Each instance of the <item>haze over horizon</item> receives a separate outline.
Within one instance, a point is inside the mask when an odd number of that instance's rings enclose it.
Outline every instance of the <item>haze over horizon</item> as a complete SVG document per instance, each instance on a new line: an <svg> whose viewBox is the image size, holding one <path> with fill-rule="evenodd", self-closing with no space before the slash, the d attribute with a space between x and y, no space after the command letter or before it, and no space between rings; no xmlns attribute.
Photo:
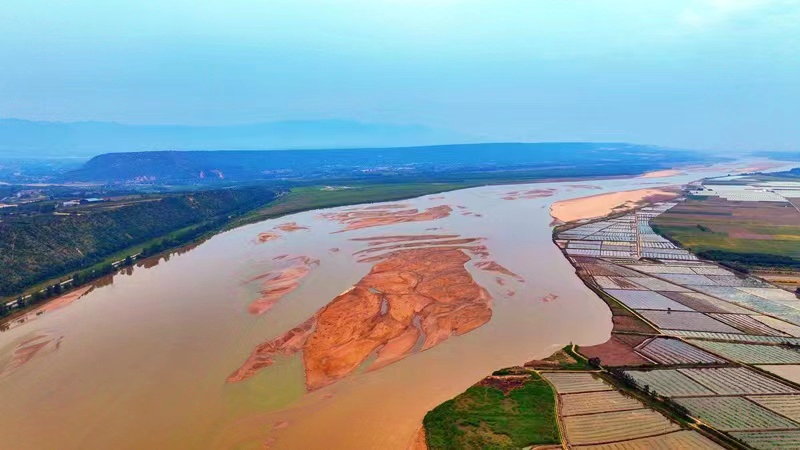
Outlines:
<svg viewBox="0 0 800 450"><path fill-rule="evenodd" d="M339 120L424 128L480 141L595 141L630 142L683 148L800 150L800 136L795 121L800 114L800 3L784 0L714 0L579 2L452 0L306 1L216 1L104 2L88 0L55 6L42 0L11 0L0 12L0 56L6 63L0 75L0 117L62 122L98 121L128 124L214 126L300 120Z"/></svg>

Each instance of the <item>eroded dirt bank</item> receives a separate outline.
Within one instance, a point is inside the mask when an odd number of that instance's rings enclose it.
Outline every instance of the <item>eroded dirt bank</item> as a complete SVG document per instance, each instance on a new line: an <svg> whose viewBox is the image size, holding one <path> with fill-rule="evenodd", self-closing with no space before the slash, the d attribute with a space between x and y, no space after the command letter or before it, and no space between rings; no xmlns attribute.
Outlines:
<svg viewBox="0 0 800 450"><path fill-rule="evenodd" d="M675 186L660 188L649 188L601 194L556 202L551 205L551 216L556 220L564 223L584 219L595 218L632 209L647 203L670 200L679 196L680 188Z"/></svg>

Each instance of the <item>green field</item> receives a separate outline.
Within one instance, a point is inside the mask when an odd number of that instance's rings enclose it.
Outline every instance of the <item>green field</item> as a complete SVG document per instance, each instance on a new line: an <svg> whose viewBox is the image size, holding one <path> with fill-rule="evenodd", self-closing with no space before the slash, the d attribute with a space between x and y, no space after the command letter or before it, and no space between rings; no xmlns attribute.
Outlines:
<svg viewBox="0 0 800 450"><path fill-rule="evenodd" d="M752 266L793 266L792 259L800 264L800 212L790 204L770 202L732 202L716 198L691 198L655 218L651 223L654 230L685 248L706 258L724 261L733 261Z"/></svg>
<svg viewBox="0 0 800 450"><path fill-rule="evenodd" d="M428 413L423 420L429 448L434 449L520 448L533 445L556 444L561 442L557 422L555 400L555 395L550 385L537 374L529 372L519 385L512 388L502 385L502 381L498 381L495 386L486 380L470 388L459 396L440 405ZM494 380L502 380L504 377L498 377Z"/></svg>

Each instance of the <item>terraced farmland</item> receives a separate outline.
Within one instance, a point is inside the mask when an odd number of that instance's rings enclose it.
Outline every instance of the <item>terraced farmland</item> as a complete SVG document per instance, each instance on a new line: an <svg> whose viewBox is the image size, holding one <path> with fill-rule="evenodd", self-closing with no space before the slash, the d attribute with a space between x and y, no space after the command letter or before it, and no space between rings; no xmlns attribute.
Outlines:
<svg viewBox="0 0 800 450"><path fill-rule="evenodd" d="M589 392L585 393L565 394L560 396L562 416L568 416L626 410L641 409L645 406L639 401L631 397L622 394L618 391L612 389L611 391Z"/></svg>
<svg viewBox="0 0 800 450"><path fill-rule="evenodd" d="M800 352L792 349L785 348L775 345L765 345L707 341L693 340L692 343L711 352L732 360L750 364L796 364L800 363Z"/></svg>
<svg viewBox="0 0 800 450"><path fill-rule="evenodd" d="M676 449L685 450L722 450L723 448L696 432L686 430L682 430L662 435L606 444L579 446L574 446L575 449L598 450L672 450Z"/></svg>
<svg viewBox="0 0 800 450"><path fill-rule="evenodd" d="M565 394L585 392L602 391L612 390L611 386L600 379L589 373L550 372L543 372L541 375L551 383L553 384L559 394Z"/></svg>
<svg viewBox="0 0 800 450"><path fill-rule="evenodd" d="M744 432L734 432L730 434L758 450L781 450L796 449L800 448L800 430L787 430L783 431Z"/></svg>
<svg viewBox="0 0 800 450"><path fill-rule="evenodd" d="M797 429L799 425L742 397L698 397L696 398L682 398L675 400L681 405L687 408L692 416L700 419L708 423L715 428L724 431L778 430L785 429Z"/></svg>
<svg viewBox="0 0 800 450"><path fill-rule="evenodd" d="M800 423L800 395L771 395L767 396L748 396L747 398L770 410Z"/></svg>
<svg viewBox="0 0 800 450"><path fill-rule="evenodd" d="M667 370L631 371L624 372L631 375L637 384L642 387L649 386L650 391L654 391L661 395L669 397L680 396L714 395L714 392L685 375L674 369Z"/></svg>
<svg viewBox="0 0 800 450"><path fill-rule="evenodd" d="M698 348L676 339L660 338L655 338L637 350L641 354L659 363L667 365L672 364L701 364L724 363L725 360Z"/></svg>
<svg viewBox="0 0 800 450"><path fill-rule="evenodd" d="M739 367L735 368L712 368L690 369L677 369L680 373L687 376L718 394L725 395L766 394L800 393L792 387L745 368Z"/></svg>
<svg viewBox="0 0 800 450"><path fill-rule="evenodd" d="M705 315L700 313L681 311L663 311L643 310L638 312L647 319L658 327L664 329L717 332L726 333L741 333L741 331Z"/></svg>
<svg viewBox="0 0 800 450"><path fill-rule="evenodd" d="M576 445L613 442L663 434L672 431L680 430L678 426L657 412L647 409L614 412L567 417L563 418L567 439L570 444Z"/></svg>

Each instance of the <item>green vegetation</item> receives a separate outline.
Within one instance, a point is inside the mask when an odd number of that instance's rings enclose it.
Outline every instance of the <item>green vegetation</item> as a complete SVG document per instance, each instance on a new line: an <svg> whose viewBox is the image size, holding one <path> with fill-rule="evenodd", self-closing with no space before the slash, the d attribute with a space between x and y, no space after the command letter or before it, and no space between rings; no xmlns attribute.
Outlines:
<svg viewBox="0 0 800 450"><path fill-rule="evenodd" d="M770 202L730 202L712 197L706 198L696 197L680 204L654 219L650 224L656 232L704 258L721 262L735 269L745 270L749 267L773 267L800 268L800 212L789 204Z"/></svg>
<svg viewBox="0 0 800 450"><path fill-rule="evenodd" d="M550 385L536 373L528 372L519 383L504 382L502 378L488 379L474 386L455 398L440 405L425 416L424 423L429 448L434 449L520 448L532 445L557 444L561 442L557 424L555 395Z"/></svg>
<svg viewBox="0 0 800 450"><path fill-rule="evenodd" d="M113 256L118 260L140 252L145 245L144 256L170 247L184 244L220 228L231 219L269 202L276 197L274 190L264 187L245 188L163 195L150 198L146 201L112 204L63 215L43 214L20 217L0 222L0 295L14 295L45 280L66 276L75 271L93 270L100 271L111 262L109 258Z"/></svg>

